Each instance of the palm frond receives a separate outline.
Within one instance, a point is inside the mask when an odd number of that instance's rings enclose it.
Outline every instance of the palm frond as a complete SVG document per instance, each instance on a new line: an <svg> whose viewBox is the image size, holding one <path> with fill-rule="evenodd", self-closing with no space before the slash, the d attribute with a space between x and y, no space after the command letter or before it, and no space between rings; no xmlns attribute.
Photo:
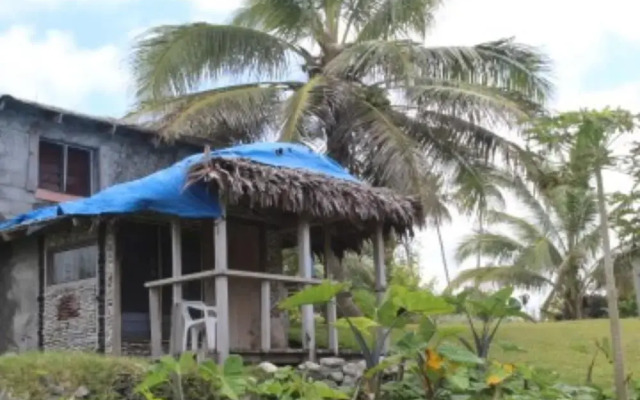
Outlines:
<svg viewBox="0 0 640 400"><path fill-rule="evenodd" d="M405 93L405 98L411 104L415 104L421 108L436 110L440 112L458 116L470 121L482 121L486 124L494 126L501 124L512 127L521 122L540 112L541 108L539 104L529 101L518 92L509 92L503 89L475 83L471 84L466 82L454 81L425 80L413 83L406 87L397 87Z"/></svg>
<svg viewBox="0 0 640 400"><path fill-rule="evenodd" d="M539 230L539 228L525 219L505 212L494 210L488 210L486 216L488 222L495 224L503 224L514 230L522 242L531 243L545 237L545 234Z"/></svg>
<svg viewBox="0 0 640 400"><path fill-rule="evenodd" d="M139 37L134 47L131 61L136 90L136 98L141 102L185 94L201 89L203 84L226 73L245 76L249 75L271 79L278 79L286 72L295 49L286 42L262 32L245 27L199 23L180 25L162 26L151 29Z"/></svg>
<svg viewBox="0 0 640 400"><path fill-rule="evenodd" d="M525 289L541 289L554 283L543 275L524 268L519 268L511 266L483 266L485 267L464 270L459 273L449 286L452 289L457 288L472 282L475 286L485 283L492 283L502 287L507 286L512 286Z"/></svg>
<svg viewBox="0 0 640 400"><path fill-rule="evenodd" d="M317 9L307 2L298 0L250 0L234 15L233 25L248 27L272 34L277 37L292 43L296 43L305 38L314 37L322 42L325 31Z"/></svg>
<svg viewBox="0 0 640 400"><path fill-rule="evenodd" d="M286 101L283 114L284 120L279 136L281 141L298 141L307 134L307 130L305 124L310 116L314 114L314 107L318 107L321 95L320 90L327 80L321 75L317 75L295 91Z"/></svg>
<svg viewBox="0 0 640 400"><path fill-rule="evenodd" d="M393 0L380 0L375 2L369 2L366 17L360 18L361 24L356 24L359 31L356 41L362 41L378 39L407 38L417 36L424 40L428 28L432 25L434 18L434 13L442 0L405 0L401 1Z"/></svg>
<svg viewBox="0 0 640 400"><path fill-rule="evenodd" d="M421 44L405 40L378 40L374 39L355 43L347 47L324 68L328 73L341 76L354 76L393 85L398 85L407 82L412 85L415 80L439 82L449 82L453 85L475 87L482 86L499 90L502 96L520 104L524 110L532 110L536 104L542 104L551 95L551 84L547 77L549 66L549 62L543 54L533 48L516 43L511 40L502 40L469 47L425 47Z"/></svg>
<svg viewBox="0 0 640 400"><path fill-rule="evenodd" d="M208 138L216 145L229 145L259 140L266 131L275 127L277 110L287 92L295 89L303 84L299 82L260 83L231 86L203 91L189 95L142 103L136 111L128 116L129 119L138 118L146 118L151 121L149 125L160 132L166 139L174 139L183 135Z"/></svg>
<svg viewBox="0 0 640 400"><path fill-rule="evenodd" d="M488 257L499 263L510 262L525 249L524 245L513 238L504 234L500 234L488 232L478 233L467 236L457 246L455 255L457 263L462 263L468 259L479 254L484 257Z"/></svg>

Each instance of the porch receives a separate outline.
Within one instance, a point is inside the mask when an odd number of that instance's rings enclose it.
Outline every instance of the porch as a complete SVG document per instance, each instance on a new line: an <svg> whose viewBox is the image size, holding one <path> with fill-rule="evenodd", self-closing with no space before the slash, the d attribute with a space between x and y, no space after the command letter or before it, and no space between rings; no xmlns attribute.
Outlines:
<svg viewBox="0 0 640 400"><path fill-rule="evenodd" d="M114 280L119 286L114 289L112 340L112 353L158 357L168 354L178 355L183 349L183 321L180 309L181 301L200 301L216 308L217 316L215 350L209 355L223 361L230 353L242 355L248 361L268 360L276 364L296 363L332 355L350 358L356 354L339 349L338 332L334 325L337 318L336 300L316 311L326 320L326 348L318 347L316 337L316 313L312 306L301 307L301 338L290 341L290 322L285 314L277 309L278 302L303 287L321 283L323 279L331 279L336 268L341 268L339 257L334 252L332 243L337 226L317 221L302 219L277 226L271 221L230 215L216 220L179 220L160 221L133 219L117 222L113 230L117 263L114 272ZM385 291L383 233L381 225L372 238L376 252L377 290ZM285 273L281 254L284 249L297 259L297 274ZM147 334L136 334L133 317L143 315L142 324L148 324ZM148 308L136 303L143 301L139 291L148 291ZM139 270L156 270L144 279Z"/></svg>

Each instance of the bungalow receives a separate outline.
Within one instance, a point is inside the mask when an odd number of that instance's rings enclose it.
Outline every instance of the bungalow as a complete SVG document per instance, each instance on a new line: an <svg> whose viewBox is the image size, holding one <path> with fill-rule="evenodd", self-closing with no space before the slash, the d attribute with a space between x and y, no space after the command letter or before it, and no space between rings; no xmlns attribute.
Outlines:
<svg viewBox="0 0 640 400"><path fill-rule="evenodd" d="M0 277L0 296L9 300L0 304L5 342L18 349L70 349L120 354L148 354L154 356L181 351L183 319L179 310L185 301L199 301L214 307L217 315L215 353L222 360L231 352L273 360L295 354L313 358L317 352L313 308L302 307L302 349L289 349L286 319L275 306L292 288L320 283L312 268L314 255L323 262L328 279L340 265L341 255L347 250L358 250L364 241L371 240L375 249L377 291L384 291L384 236L392 231L405 235L422 220L422 209L415 200L358 181L332 160L298 144L262 143L229 148L192 156L142 178L112 186L88 197L39 208L0 223L0 234L4 243L0 249ZM283 249L297 248L298 276L283 272ZM328 328L329 352L338 352L336 331ZM326 310L329 323L336 318L335 304Z"/></svg>

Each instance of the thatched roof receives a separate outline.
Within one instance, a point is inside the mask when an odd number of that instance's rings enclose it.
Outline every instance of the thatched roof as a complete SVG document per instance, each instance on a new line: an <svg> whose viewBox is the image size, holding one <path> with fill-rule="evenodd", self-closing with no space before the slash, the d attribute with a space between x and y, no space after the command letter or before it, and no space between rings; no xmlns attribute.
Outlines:
<svg viewBox="0 0 640 400"><path fill-rule="evenodd" d="M352 182L301 169L283 168L261 164L247 159L235 158L206 158L192 166L189 175L189 182L206 181L218 191L228 205L245 207L253 210L272 211L306 217L314 221L341 224L348 222L362 229L369 229L379 223L383 223L386 230L391 229L401 234L412 232L412 226L421 225L423 221L423 212L420 202L413 198L401 195L385 188L375 188L362 183Z"/></svg>

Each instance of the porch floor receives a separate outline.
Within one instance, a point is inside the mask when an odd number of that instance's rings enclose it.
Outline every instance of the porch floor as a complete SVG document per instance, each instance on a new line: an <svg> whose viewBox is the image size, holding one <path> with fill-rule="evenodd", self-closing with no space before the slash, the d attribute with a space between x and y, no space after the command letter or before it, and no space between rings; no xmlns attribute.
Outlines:
<svg viewBox="0 0 640 400"><path fill-rule="evenodd" d="M254 364L260 362L267 361L277 365L295 365L300 364L308 359L308 350L297 348L288 348L286 349L273 349L268 351L243 349L231 349L230 353L240 355L246 363ZM123 343L122 350L122 355L147 358L151 357L150 345L150 341L128 341ZM345 349L340 351L337 357L350 360L361 358L360 352ZM326 357L336 357L335 353L327 349L317 349L316 354L318 359ZM164 353L168 355L169 344L167 340L163 344ZM209 355L214 358L215 353Z"/></svg>

